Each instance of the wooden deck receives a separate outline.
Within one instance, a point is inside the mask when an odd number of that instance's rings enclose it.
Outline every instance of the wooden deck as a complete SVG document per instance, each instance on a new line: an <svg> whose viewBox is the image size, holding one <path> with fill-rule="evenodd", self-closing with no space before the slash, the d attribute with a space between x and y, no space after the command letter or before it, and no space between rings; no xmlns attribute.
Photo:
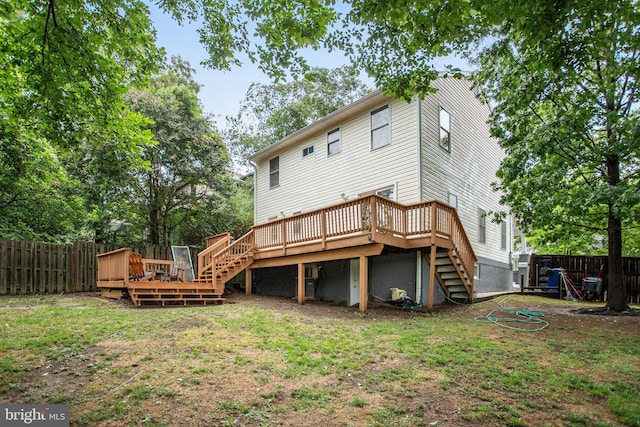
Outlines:
<svg viewBox="0 0 640 427"><path fill-rule="evenodd" d="M198 255L198 276L191 291L180 283L151 281L153 285L123 278L126 255L119 255L116 251L98 256L111 255L103 260L99 259L99 285L109 289L116 283L125 287L135 302L165 305L169 303L216 302L221 299L225 284L240 272L246 269L246 292L252 293L252 269L289 265L298 265L298 301L304 304L304 264L343 259L360 258L360 283L368 283L367 258L381 254L385 247L422 250L430 266L429 291L427 297L427 307L432 308L436 278L450 299L472 302L473 298L473 270L476 258L456 211L450 206L434 201L404 205L376 195L372 195L313 211L292 216L253 226L247 234L233 242L228 232L207 238L207 248ZM367 310L368 286L361 286L360 311ZM101 269L118 273L101 276Z"/></svg>

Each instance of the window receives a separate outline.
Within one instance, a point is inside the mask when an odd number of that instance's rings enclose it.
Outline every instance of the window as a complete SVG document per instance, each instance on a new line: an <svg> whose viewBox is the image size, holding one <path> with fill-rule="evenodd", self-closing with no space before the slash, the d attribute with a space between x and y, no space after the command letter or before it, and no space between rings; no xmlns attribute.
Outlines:
<svg viewBox="0 0 640 427"><path fill-rule="evenodd" d="M451 124L450 115L445 109L441 107L440 110L440 119L439 117L440 125L440 146L447 151L450 151L451 135Z"/></svg>
<svg viewBox="0 0 640 427"><path fill-rule="evenodd" d="M507 226L506 221L502 221L501 224L501 249L506 251L507 247Z"/></svg>
<svg viewBox="0 0 640 427"><path fill-rule="evenodd" d="M376 149L390 144L390 121L389 106L387 105L372 112L370 117L371 133L371 148Z"/></svg>
<svg viewBox="0 0 640 427"><path fill-rule="evenodd" d="M341 134L340 127L331 131L327 135L327 152L329 156L341 152Z"/></svg>
<svg viewBox="0 0 640 427"><path fill-rule="evenodd" d="M454 194L450 193L448 195L448 204L457 210L458 208L458 196Z"/></svg>
<svg viewBox="0 0 640 427"><path fill-rule="evenodd" d="M475 263L474 266L474 279L480 279L480 265L479 263Z"/></svg>
<svg viewBox="0 0 640 427"><path fill-rule="evenodd" d="M304 148L303 149L302 156L305 157L310 155L314 153L314 146L312 145Z"/></svg>
<svg viewBox="0 0 640 427"><path fill-rule="evenodd" d="M395 200L395 186L394 188L393 186L388 188L382 189L376 191L376 194L380 196L391 200Z"/></svg>
<svg viewBox="0 0 640 427"><path fill-rule="evenodd" d="M279 186L279 157L276 157L271 159L269 163L270 171L270 188L273 188Z"/></svg>
<svg viewBox="0 0 640 427"><path fill-rule="evenodd" d="M478 208L478 241L481 243L486 243L486 213L484 209Z"/></svg>

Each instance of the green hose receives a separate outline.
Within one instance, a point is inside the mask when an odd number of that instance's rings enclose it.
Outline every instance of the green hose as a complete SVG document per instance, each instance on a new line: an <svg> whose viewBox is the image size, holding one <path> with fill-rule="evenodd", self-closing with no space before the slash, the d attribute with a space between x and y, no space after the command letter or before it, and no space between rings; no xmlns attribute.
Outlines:
<svg viewBox="0 0 640 427"><path fill-rule="evenodd" d="M500 308L493 310L484 316L479 316L474 318L474 321L493 323L499 326L511 329L528 332L535 332L540 331L547 327L550 323L541 318L545 316L544 313L535 311L510 309L502 307L502 301L499 302ZM510 315L510 317L505 317L495 316L494 313L502 313ZM513 323L524 325L535 325L533 326L525 326L521 327L517 326L512 326Z"/></svg>

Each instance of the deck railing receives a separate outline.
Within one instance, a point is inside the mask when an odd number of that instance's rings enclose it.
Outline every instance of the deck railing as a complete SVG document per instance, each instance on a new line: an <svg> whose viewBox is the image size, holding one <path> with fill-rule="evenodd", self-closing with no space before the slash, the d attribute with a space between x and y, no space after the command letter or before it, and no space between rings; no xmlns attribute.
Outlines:
<svg viewBox="0 0 640 427"><path fill-rule="evenodd" d="M202 277L206 271L211 269L213 264L215 255L226 247L230 245L231 242L230 233L225 233L214 236L207 237L207 248L199 253L198 254L198 277Z"/></svg>
<svg viewBox="0 0 640 427"><path fill-rule="evenodd" d="M376 234L382 234L399 240L404 247L415 247L412 241L419 245L425 245L425 239L432 245L439 239L447 240L461 262L465 271L472 272L476 257L455 209L448 205L435 201L424 202L406 205L375 195L360 198L307 213L303 213L261 224L252 227L255 240L254 245L255 252L266 250L282 249L309 244L334 240L369 233L372 241L376 241Z"/></svg>
<svg viewBox="0 0 640 427"><path fill-rule="evenodd" d="M214 273L214 277L220 272L225 270L229 264L236 262L240 258L248 254L253 252L254 245L253 240L253 233L250 231L215 255L214 264L212 268Z"/></svg>

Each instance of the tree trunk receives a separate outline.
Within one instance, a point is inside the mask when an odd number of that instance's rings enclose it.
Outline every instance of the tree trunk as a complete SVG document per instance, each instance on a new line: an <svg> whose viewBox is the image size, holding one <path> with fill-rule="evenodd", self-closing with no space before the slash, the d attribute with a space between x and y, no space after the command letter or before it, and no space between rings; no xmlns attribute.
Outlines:
<svg viewBox="0 0 640 427"><path fill-rule="evenodd" d="M607 228L608 234L608 290L606 307L614 311L621 312L629 309L626 296L626 288L623 279L622 246L622 231L621 220L615 212L612 201L608 207L608 224ZM609 185L614 186L620 182L620 173L618 156L608 156L606 162L608 175Z"/></svg>

